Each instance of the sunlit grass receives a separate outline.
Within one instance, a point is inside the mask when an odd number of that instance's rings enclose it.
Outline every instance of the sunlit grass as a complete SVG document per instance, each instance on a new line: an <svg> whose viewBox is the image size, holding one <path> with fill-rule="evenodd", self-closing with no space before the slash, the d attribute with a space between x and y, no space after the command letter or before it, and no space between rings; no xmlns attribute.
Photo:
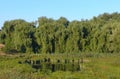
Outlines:
<svg viewBox="0 0 120 79"><path fill-rule="evenodd" d="M120 64L119 59L120 61L120 55L118 54L113 54L109 55L103 54L98 55L89 57L85 57L84 55L84 62L85 63L81 64L81 71L77 71L73 72L67 71L66 72L62 71L58 71L54 72L46 71L42 72L38 70L39 71L37 71L30 66L31 65L25 64L18 64L19 59L20 60L24 60L24 58L16 57L17 58L7 57L0 57L0 79L40 79L38 78L43 79L120 79Z"/></svg>

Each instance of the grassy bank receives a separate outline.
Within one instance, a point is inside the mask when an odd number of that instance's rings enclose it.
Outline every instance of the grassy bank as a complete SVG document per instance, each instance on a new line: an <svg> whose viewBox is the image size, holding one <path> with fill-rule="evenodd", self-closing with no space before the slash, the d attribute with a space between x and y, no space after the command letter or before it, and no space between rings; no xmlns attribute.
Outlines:
<svg viewBox="0 0 120 79"><path fill-rule="evenodd" d="M68 71L64 72L65 71L60 71L52 72L48 70L49 71L46 71L42 72L31 67L30 65L26 64L19 64L18 62L22 60L26 60L24 59L29 58L29 56L25 56L25 54L23 57L19 56L0 56L0 79L120 79L120 61L119 63L120 58L120 54L85 54L78 56L77 54L76 59L81 56L82 58L83 56L83 60L84 62L85 63L81 64L81 71L72 72ZM39 57L45 57L50 55L40 55ZM34 57L36 56L35 55L31 57L36 58L39 56ZM52 58L55 58L51 56L49 56ZM71 58L74 57L73 55ZM65 58L64 56L63 58Z"/></svg>

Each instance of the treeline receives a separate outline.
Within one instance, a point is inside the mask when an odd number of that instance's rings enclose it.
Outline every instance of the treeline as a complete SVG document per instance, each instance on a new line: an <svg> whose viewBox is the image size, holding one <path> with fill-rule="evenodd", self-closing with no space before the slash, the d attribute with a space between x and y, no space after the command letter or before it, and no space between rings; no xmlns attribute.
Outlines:
<svg viewBox="0 0 120 79"><path fill-rule="evenodd" d="M51 18L41 17L35 22L27 22L24 20L18 19L16 20L6 21L3 26L0 32L0 43L5 44L5 48L3 50L7 52L12 52L31 53L72 53L87 52L112 53L116 52L116 53L120 52L120 14L116 12L117 13L108 14L110 13L105 13L96 17L91 18L93 19L87 20L83 20L79 21L75 20L70 22L66 19L67 18L61 17L57 20L55 20Z"/></svg>

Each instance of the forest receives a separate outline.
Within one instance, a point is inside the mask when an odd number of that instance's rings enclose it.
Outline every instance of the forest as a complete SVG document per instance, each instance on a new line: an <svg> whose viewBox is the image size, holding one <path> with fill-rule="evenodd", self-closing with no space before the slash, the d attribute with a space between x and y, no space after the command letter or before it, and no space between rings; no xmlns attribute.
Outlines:
<svg viewBox="0 0 120 79"><path fill-rule="evenodd" d="M116 13L105 13L98 16L95 16L91 19L83 19L79 21L77 20L70 21L68 20L64 17L60 17L60 18L56 20L51 18L48 18L44 16L43 17L39 17L37 21L33 22L28 22L22 19L18 19L7 21L5 21L0 31L0 43L5 45L5 46L2 50L8 53L27 53L49 54L68 53L82 53L86 52L101 53L119 53L120 51L120 13L114 12Z"/></svg>

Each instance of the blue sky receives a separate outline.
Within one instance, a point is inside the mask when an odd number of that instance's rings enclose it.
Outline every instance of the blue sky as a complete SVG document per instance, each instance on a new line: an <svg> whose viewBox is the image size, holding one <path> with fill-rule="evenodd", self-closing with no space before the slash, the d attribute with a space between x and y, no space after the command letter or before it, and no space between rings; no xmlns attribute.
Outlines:
<svg viewBox="0 0 120 79"><path fill-rule="evenodd" d="M0 27L2 27L4 22L8 20L19 19L23 19L29 22L34 21L38 19L38 17L45 16L49 18L57 19L62 16L67 18L69 21L73 20L89 19L93 17L94 16L99 16L97 15L101 14L105 12L110 13L116 12L120 12L120 0L0 0Z"/></svg>

